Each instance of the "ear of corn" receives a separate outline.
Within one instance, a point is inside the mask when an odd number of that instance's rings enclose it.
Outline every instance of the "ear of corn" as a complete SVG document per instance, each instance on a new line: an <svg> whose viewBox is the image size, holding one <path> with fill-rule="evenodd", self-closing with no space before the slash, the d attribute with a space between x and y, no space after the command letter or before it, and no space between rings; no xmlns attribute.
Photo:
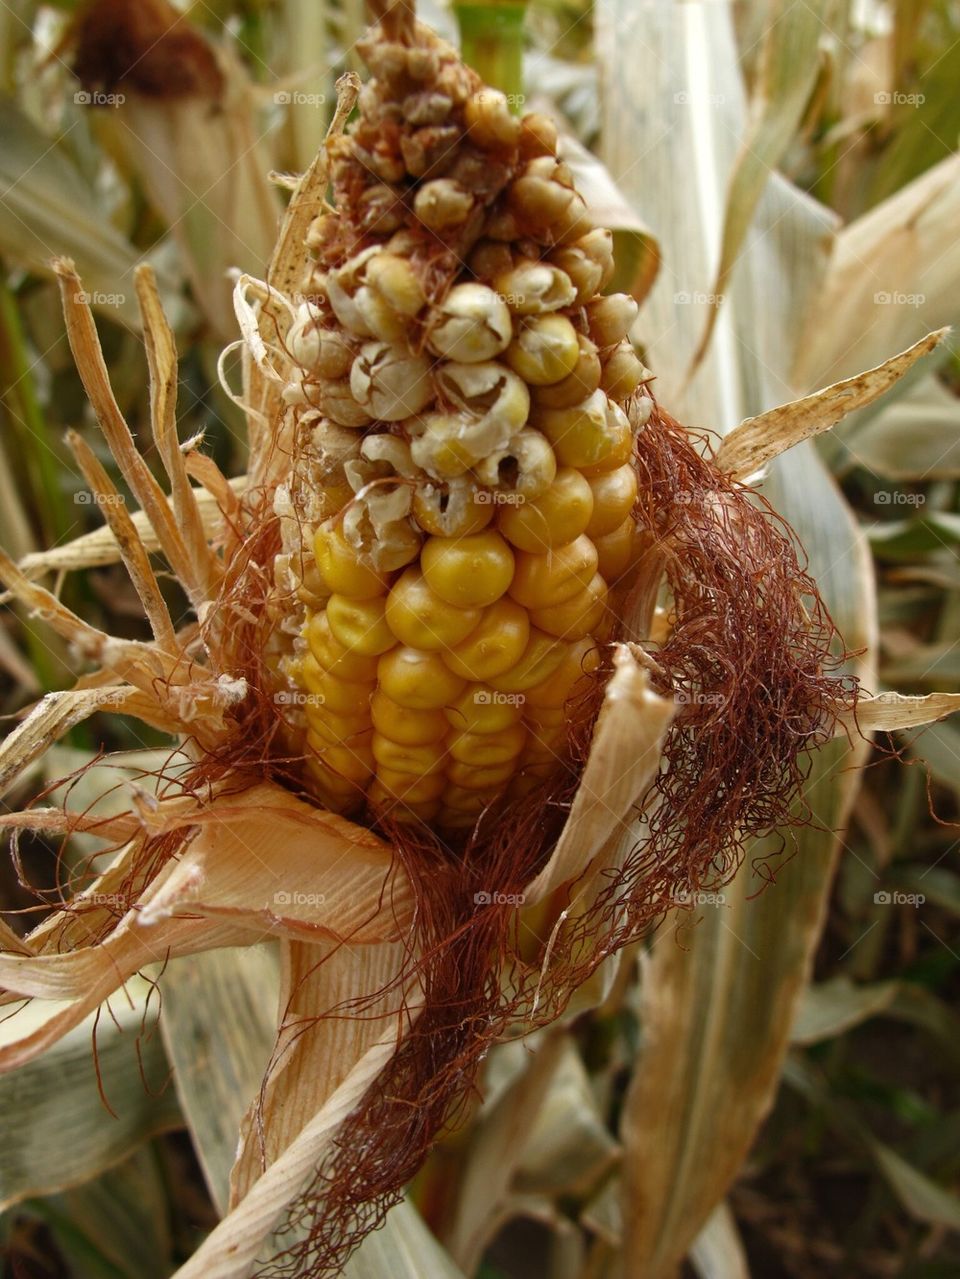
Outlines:
<svg viewBox="0 0 960 1279"><path fill-rule="evenodd" d="M308 236L316 264L286 344L298 367L286 393L299 440L312 461L304 491L293 493L282 562L306 607L303 625L281 667L295 688L308 781L323 803L342 812L372 809L444 828L470 828L493 799L524 794L554 774L567 751L567 704L596 662L598 646L614 634L619 585L636 561L634 439L652 407L642 388L645 371L626 337L637 307L628 295L600 296L613 271L611 234L592 225L566 166L556 157L556 129L541 115L513 116L503 95L485 87L444 44L398 39L363 47L374 76L361 91L357 124L329 145L336 210L317 217Z"/></svg>

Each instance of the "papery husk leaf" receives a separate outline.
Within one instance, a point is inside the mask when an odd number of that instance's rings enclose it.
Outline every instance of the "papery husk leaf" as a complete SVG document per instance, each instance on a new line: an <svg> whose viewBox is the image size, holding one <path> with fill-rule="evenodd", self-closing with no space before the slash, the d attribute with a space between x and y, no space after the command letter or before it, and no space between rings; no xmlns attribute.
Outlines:
<svg viewBox="0 0 960 1279"><path fill-rule="evenodd" d="M882 732L921 726L935 722L960 711L960 694L946 693L934 693L926 695L906 695L891 691L873 695L865 695L859 700L856 712L842 719L839 728L858 729L861 733Z"/></svg>
<svg viewBox="0 0 960 1279"><path fill-rule="evenodd" d="M960 208L960 156L951 156L843 229L836 239L826 279L804 315L791 379L800 390L852 375L877 363L930 330L955 322L960 312L960 245L955 234Z"/></svg>
<svg viewBox="0 0 960 1279"><path fill-rule="evenodd" d="M689 1260L699 1279L750 1279L750 1272L747 1256L737 1228L735 1217L728 1204L724 1202L718 1205L691 1246Z"/></svg>
<svg viewBox="0 0 960 1279"><path fill-rule="evenodd" d="M830 429L847 414L872 403L893 386L917 361L930 353L947 335L949 329L942 329L926 336L909 348L874 368L825 388L801 399L780 405L758 416L745 420L725 436L717 453L717 466L745 482L758 474L767 463L800 442Z"/></svg>
<svg viewBox="0 0 960 1279"><path fill-rule="evenodd" d="M9 1123L0 1151L0 1212L27 1198L59 1192L95 1177L154 1135L181 1126L182 1120L174 1089L166 1087L168 1068L158 1030L159 1001L147 1002L153 989L150 983L134 979L95 1029L92 1018L66 1035L49 1053L17 1072L0 1076L0 1106L6 1115L30 1115L30 1124ZM33 1006L0 1027L0 1042L38 1014ZM97 1057L96 1068L91 1059L91 1033L96 1033ZM113 1113L105 1108L104 1097Z"/></svg>
<svg viewBox="0 0 960 1279"><path fill-rule="evenodd" d="M126 686L114 686L105 688L64 690L47 694L33 709L28 716L9 733L0 745L0 793L4 792L29 765L77 724L103 709L119 707L134 690Z"/></svg>

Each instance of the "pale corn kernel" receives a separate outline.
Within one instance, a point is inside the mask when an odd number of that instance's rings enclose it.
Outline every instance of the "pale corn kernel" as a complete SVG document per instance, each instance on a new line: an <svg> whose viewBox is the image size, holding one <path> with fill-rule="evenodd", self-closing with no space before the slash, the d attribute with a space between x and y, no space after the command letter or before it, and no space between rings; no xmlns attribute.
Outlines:
<svg viewBox="0 0 960 1279"><path fill-rule="evenodd" d="M371 342L363 345L350 370L350 388L357 404L373 418L382 421L398 421L416 415L432 400L434 394L429 361L423 357L412 355L404 347L382 342Z"/></svg>
<svg viewBox="0 0 960 1279"><path fill-rule="evenodd" d="M498 517L498 529L512 545L523 551L539 553L575 540L587 530L592 515L594 500L590 485L575 468L567 467L559 469L551 486L537 498L519 505L503 506Z"/></svg>
<svg viewBox="0 0 960 1279"><path fill-rule="evenodd" d="M524 114L520 122L520 134L518 142L521 158L531 159L544 155L554 156L558 143L558 132L556 126L549 116L538 112Z"/></svg>
<svg viewBox="0 0 960 1279"><path fill-rule="evenodd" d="M587 587L560 603L531 611L531 622L545 633L570 640L577 640L597 631L607 607L608 586L599 572L593 577Z"/></svg>
<svg viewBox="0 0 960 1279"><path fill-rule="evenodd" d="M386 605L386 619L396 639L402 644L427 651L445 650L455 646L477 630L483 615L479 608L460 607L441 598L431 590L420 570L415 567L406 570L390 590Z"/></svg>
<svg viewBox="0 0 960 1279"><path fill-rule="evenodd" d="M587 587L597 572L598 558L594 543L582 534L572 542L541 554L517 552L515 570L510 588L510 596L524 607L531 610L544 608L562 603Z"/></svg>
<svg viewBox="0 0 960 1279"><path fill-rule="evenodd" d="M617 458L609 468L621 466L629 455L632 439L630 426L620 408L599 389L581 403L566 409L538 408L533 419L535 424L548 438L561 465L584 469L609 461L613 456ZM620 456L625 442L626 456Z"/></svg>
<svg viewBox="0 0 960 1279"><path fill-rule="evenodd" d="M424 183L418 190L414 198L413 208L416 215L424 225L434 232L442 233L462 225L470 215L474 207L473 197L456 181L446 178L439 178Z"/></svg>
<svg viewBox="0 0 960 1279"><path fill-rule="evenodd" d="M467 732L454 732L448 740L447 746L451 758L462 763L483 767L499 765L514 759L519 755L527 740L527 731L520 723L504 729L500 734L478 734Z"/></svg>
<svg viewBox="0 0 960 1279"><path fill-rule="evenodd" d="M447 537L458 537L483 530L493 520L494 506L490 500L479 500L489 496L479 492L476 485L464 477L454 477L442 486L428 481L419 483L414 492L412 510L418 525L428 535Z"/></svg>
<svg viewBox="0 0 960 1279"><path fill-rule="evenodd" d="M515 771L515 759L510 759L506 763L484 767L455 761L449 767L446 774L446 782L448 786L456 786L473 791L486 791L503 786Z"/></svg>
<svg viewBox="0 0 960 1279"><path fill-rule="evenodd" d="M449 361L438 368L435 375L438 390L455 406L465 412L495 424L497 434L503 436L503 443L522 428L530 411L529 391L521 378L506 366L494 361L471 363ZM482 422L477 422L473 434L482 435Z"/></svg>
<svg viewBox="0 0 960 1279"><path fill-rule="evenodd" d="M370 258L365 268L364 279L389 305L399 315L411 318L419 313L426 300L422 286L413 267L408 258L398 253L384 251Z"/></svg>
<svg viewBox="0 0 960 1279"><path fill-rule="evenodd" d="M622 402L635 392L649 374L643 363L637 355L630 341L626 339L613 349L602 365L601 388L613 399Z"/></svg>
<svg viewBox="0 0 960 1279"><path fill-rule="evenodd" d="M377 689L370 700L370 714L373 726L381 734L395 742L406 745L419 745L441 741L449 730L449 723L444 710L416 710L403 706L389 698L381 689Z"/></svg>
<svg viewBox="0 0 960 1279"><path fill-rule="evenodd" d="M441 304L434 309L431 315L427 345L434 354L465 363L489 361L506 349L512 338L512 325L509 307L493 290L482 284L468 282L454 286Z"/></svg>
<svg viewBox="0 0 960 1279"><path fill-rule="evenodd" d="M320 380L311 391L311 397L306 401L322 409L325 414L340 426L358 429L369 425L373 419L370 414L355 398L351 390L350 377L337 380Z"/></svg>
<svg viewBox="0 0 960 1279"><path fill-rule="evenodd" d="M578 338L579 354L577 364L569 375L557 383L533 388L532 397L536 408L568 408L580 403L598 389L602 374L602 366L596 346L587 336L580 334Z"/></svg>
<svg viewBox="0 0 960 1279"><path fill-rule="evenodd" d="M560 666L565 654L565 645L554 637L532 628L527 646L517 663L510 670L490 681L494 691L509 694L521 694L542 684Z"/></svg>
<svg viewBox="0 0 960 1279"><path fill-rule="evenodd" d="M553 482L557 471L555 454L547 439L541 432L525 427L503 447L493 451L474 468L474 472L482 483L506 496L506 500L501 499L501 505L518 505L535 499L545 492ZM485 495L484 504L492 515L493 503L489 495Z"/></svg>
<svg viewBox="0 0 960 1279"><path fill-rule="evenodd" d="M616 293L596 299L587 305L586 312L588 327L592 340L601 348L617 344L627 336L639 312L639 306L635 299L628 294Z"/></svg>
<svg viewBox="0 0 960 1279"><path fill-rule="evenodd" d="M564 271L570 279L576 290L576 305L582 305L597 294L603 274L603 266L579 247L580 239L571 244L563 245L553 250L549 255L547 260Z"/></svg>
<svg viewBox="0 0 960 1279"><path fill-rule="evenodd" d="M614 530L595 539L598 556L599 571L610 585L615 584L634 564L638 550L636 525L629 516Z"/></svg>
<svg viewBox="0 0 960 1279"><path fill-rule="evenodd" d="M458 412L434 411L423 416L408 426L411 433L411 456L415 463L434 479L453 480L465 475L476 460L476 450L465 436L463 418Z"/></svg>
<svg viewBox="0 0 960 1279"><path fill-rule="evenodd" d="M400 744L375 731L371 741L371 750L377 764L399 773L406 773L418 776L437 774L443 770L446 758L446 752L442 743Z"/></svg>
<svg viewBox="0 0 960 1279"><path fill-rule="evenodd" d="M388 697L402 706L416 710L441 709L455 701L465 688L467 682L454 674L445 664L439 653L422 651L399 645L383 656L378 667L378 685Z"/></svg>
<svg viewBox="0 0 960 1279"><path fill-rule="evenodd" d="M632 465L626 464L617 468L590 477L587 481L593 495L593 508L589 523L584 531L594 540L612 532L621 525L631 512L636 501L638 486L637 475Z"/></svg>
<svg viewBox="0 0 960 1279"><path fill-rule="evenodd" d="M498 692L486 684L470 684L452 704L445 708L443 713L448 724L456 730L474 733L498 733L520 721L524 709L519 698Z"/></svg>
<svg viewBox="0 0 960 1279"><path fill-rule="evenodd" d="M507 591L514 574L514 555L507 543L497 532L485 531L455 539L431 538L424 544L421 554L422 571L429 587L442 599L463 608L484 607L493 603Z"/></svg>
<svg viewBox="0 0 960 1279"><path fill-rule="evenodd" d="M444 651L443 655L445 663L456 674L471 681L480 682L494 678L514 666L525 650L529 638L530 626L526 610L507 597L500 599L486 610L479 625L460 643Z"/></svg>
<svg viewBox="0 0 960 1279"><path fill-rule="evenodd" d="M613 234L609 229L595 227L576 240L551 252L550 260L568 272L578 289L578 302L588 301L608 283L615 272L614 243ZM587 296L580 296L586 279L578 274L587 270L581 264L584 258L600 270L596 285ZM570 264L569 269L565 262Z"/></svg>
<svg viewBox="0 0 960 1279"><path fill-rule="evenodd" d="M383 594L387 588L387 576L359 558L357 550L345 540L337 524L329 522L319 527L314 538L314 557L324 583L330 592L361 599Z"/></svg>
<svg viewBox="0 0 960 1279"><path fill-rule="evenodd" d="M320 611L308 618L303 632L310 652L320 668L339 678L351 681L373 680L376 676L378 658L352 651L344 646L334 637L325 611Z"/></svg>
<svg viewBox="0 0 960 1279"><path fill-rule="evenodd" d="M563 315L549 314L531 318L520 327L506 351L505 358L510 367L528 383L538 386L548 385L561 381L573 372L580 358L580 351L577 332L569 318Z"/></svg>
<svg viewBox="0 0 960 1279"><path fill-rule="evenodd" d="M509 269L498 274L494 280L494 287L507 303L511 310L520 315L538 315L555 311L573 304L577 293L568 276L558 268L546 263L525 259Z"/></svg>
<svg viewBox="0 0 960 1279"><path fill-rule="evenodd" d="M372 336L391 345L401 342L405 336L409 322L395 311L383 297L371 288L364 286L357 291L355 298L356 305L364 321Z"/></svg>
<svg viewBox="0 0 960 1279"><path fill-rule="evenodd" d="M590 228L585 202L577 192L554 178L527 171L511 183L506 194L508 206L524 229L538 238L548 234L553 240L562 235L582 235ZM544 156L541 161L533 161L532 165L544 162L551 166L556 162Z"/></svg>
<svg viewBox="0 0 960 1279"><path fill-rule="evenodd" d="M486 149L515 147L520 135L520 120L511 113L505 94L497 90L485 87L469 97L464 106L464 119L470 138L479 146Z"/></svg>
<svg viewBox="0 0 960 1279"><path fill-rule="evenodd" d="M381 596L362 600L334 594L327 603L326 613L333 635L344 647L363 655L379 655L385 653L397 642L386 620L385 607L385 597Z"/></svg>

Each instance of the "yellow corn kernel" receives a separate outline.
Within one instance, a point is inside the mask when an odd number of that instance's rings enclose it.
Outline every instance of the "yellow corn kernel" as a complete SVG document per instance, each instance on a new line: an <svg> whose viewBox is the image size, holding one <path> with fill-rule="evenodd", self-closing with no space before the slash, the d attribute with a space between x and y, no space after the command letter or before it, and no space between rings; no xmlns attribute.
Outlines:
<svg viewBox="0 0 960 1279"><path fill-rule="evenodd" d="M437 822L439 827L454 828L472 827L488 805L497 799L503 788L495 788L484 791L471 791L461 787L449 786L443 796L443 805L438 813Z"/></svg>
<svg viewBox="0 0 960 1279"><path fill-rule="evenodd" d="M456 675L447 667L439 654L401 646L394 649L381 658L378 670L379 687L390 699L405 707L416 710L440 709L454 702L466 687L466 681Z"/></svg>
<svg viewBox="0 0 960 1279"><path fill-rule="evenodd" d="M307 765L317 796L330 811L345 812L358 806L364 797L362 785L345 778L325 766L315 757L308 757Z"/></svg>
<svg viewBox="0 0 960 1279"><path fill-rule="evenodd" d="M407 801L392 793L376 776L371 783L366 797L370 804L391 820L404 823L431 823L436 817L440 808L439 799L430 799L422 801Z"/></svg>
<svg viewBox="0 0 960 1279"><path fill-rule="evenodd" d="M416 710L403 706L390 698L379 688L371 697L370 712L372 723L379 733L397 743L413 746L442 741L449 728L449 722L441 709L425 710Z"/></svg>
<svg viewBox="0 0 960 1279"><path fill-rule="evenodd" d="M412 501L412 513L420 529L430 535L444 537L460 537L482 531L492 520L494 509L492 501L478 500L482 492L468 479L456 478L443 485L423 482L415 490Z"/></svg>
<svg viewBox="0 0 960 1279"><path fill-rule="evenodd" d="M385 575L359 559L357 549L346 542L338 526L327 524L317 530L314 540L314 556L321 575L329 591L352 598L365 599L381 594L386 590L387 579Z"/></svg>
<svg viewBox="0 0 960 1279"><path fill-rule="evenodd" d="M447 724L458 731L483 734L500 732L520 721L522 713L521 696L498 692L486 684L470 684L458 698L443 711Z"/></svg>
<svg viewBox="0 0 960 1279"><path fill-rule="evenodd" d="M542 684L560 664L564 656L564 645L554 637L532 628L526 649L517 664L504 674L488 682L497 692L519 694Z"/></svg>
<svg viewBox="0 0 960 1279"><path fill-rule="evenodd" d="M594 464L585 464L582 468L583 473L588 479L620 469L624 465L628 464L633 455L635 440L633 429L625 415L614 401L607 401L611 409L612 431L612 441L608 451Z"/></svg>
<svg viewBox="0 0 960 1279"><path fill-rule="evenodd" d="M446 780L442 771L418 775L412 772L394 770L388 767L378 765L375 782L380 784L389 795L408 804L423 803L438 799L442 794L446 785Z"/></svg>
<svg viewBox="0 0 960 1279"><path fill-rule="evenodd" d="M432 477L446 480L455 479L465 474L476 460L469 442L461 433L463 425L462 414L455 412L434 411L422 416L412 424L411 455L414 462Z"/></svg>
<svg viewBox="0 0 960 1279"><path fill-rule="evenodd" d="M600 387L612 398L622 403L650 376L629 340L624 340L614 349L603 363Z"/></svg>
<svg viewBox="0 0 960 1279"><path fill-rule="evenodd" d="M333 634L325 610L309 616L304 633L310 652L320 668L339 678L356 681L376 679L377 657L352 651L339 642Z"/></svg>
<svg viewBox="0 0 960 1279"><path fill-rule="evenodd" d="M632 518L628 517L613 531L595 540L597 550L599 571L610 585L617 582L633 565L638 551L637 529Z"/></svg>
<svg viewBox="0 0 960 1279"><path fill-rule="evenodd" d="M326 614L334 638L347 649L366 656L383 654L396 644L396 640L386 620L384 596L361 600L333 594L327 604Z"/></svg>
<svg viewBox="0 0 960 1279"><path fill-rule="evenodd" d="M472 791L486 791L503 785L508 782L515 769L515 761L512 759L503 764L487 767L480 767L456 761L450 765L446 777L446 783Z"/></svg>
<svg viewBox="0 0 960 1279"><path fill-rule="evenodd" d="M565 467L558 471L552 485L536 499L501 509L498 519L498 528L505 538L521 551L540 553L575 540L588 528L591 519L594 500L590 485L576 468Z"/></svg>
<svg viewBox="0 0 960 1279"><path fill-rule="evenodd" d="M315 745L311 742L311 749L315 749L317 762L330 772L344 781L360 784L364 783L373 773L375 766L374 756L369 746L359 745L355 747L351 745L330 746L325 744L321 748L319 742Z"/></svg>
<svg viewBox="0 0 960 1279"><path fill-rule="evenodd" d="M308 655L303 659L302 672L303 682L311 695L316 701L307 705L308 719L311 714L322 714L326 708L332 713L353 716L368 713L370 698L374 688L373 681L357 682L342 680L323 671L312 656Z"/></svg>
<svg viewBox="0 0 960 1279"><path fill-rule="evenodd" d="M567 316L548 314L531 318L519 329L505 353L505 358L510 367L530 384L539 386L553 384L569 376L577 365L580 355L577 331Z"/></svg>
<svg viewBox="0 0 960 1279"><path fill-rule="evenodd" d="M580 639L598 630L603 620L607 605L608 587L600 573L596 573L587 587L563 602L531 611L531 622L545 633L571 640Z"/></svg>
<svg viewBox="0 0 960 1279"><path fill-rule="evenodd" d="M418 745L402 745L393 741L379 733L374 732L371 742L372 753L377 765L397 772L419 775L417 776L442 772L446 757L446 752L442 743L429 743Z"/></svg>
<svg viewBox="0 0 960 1279"><path fill-rule="evenodd" d="M533 399L536 407L567 408L579 404L598 389L602 374L602 366L596 346L589 338L581 334L578 338L579 352L578 360L572 372L562 380L550 385L533 388Z"/></svg>
<svg viewBox="0 0 960 1279"><path fill-rule="evenodd" d="M599 653L592 638L584 638L566 646L560 663L544 682L528 690L525 695L524 712L530 714L535 719L545 710L562 709L570 697L586 690L589 676L599 665Z"/></svg>
<svg viewBox="0 0 960 1279"><path fill-rule="evenodd" d="M536 426L547 436L561 464L583 470L608 460L616 447L621 444L623 426L629 437L630 427L621 409L601 391L597 390L579 404L565 409L539 408L534 419ZM622 465L626 458L620 456L614 465Z"/></svg>
<svg viewBox="0 0 960 1279"><path fill-rule="evenodd" d="M372 729L369 713L346 715L330 712L321 707L317 708L306 707L307 727L307 740L318 749L332 745L357 745L361 747L369 747Z"/></svg>
<svg viewBox="0 0 960 1279"><path fill-rule="evenodd" d="M527 740L527 730L520 724L515 724L496 734L456 733L451 736L448 743L449 754L453 760L479 767L487 767L504 764L516 758L522 750Z"/></svg>
<svg viewBox="0 0 960 1279"><path fill-rule="evenodd" d="M637 494L637 475L632 465L626 464L615 469L592 476L588 480L593 496L593 510L585 532L593 539L604 536L620 526L633 509Z"/></svg>
<svg viewBox="0 0 960 1279"><path fill-rule="evenodd" d="M502 598L487 609L481 622L465 640L443 653L444 661L455 674L472 681L486 681L510 669L522 656L529 638L529 623L527 611L509 598Z"/></svg>
<svg viewBox="0 0 960 1279"><path fill-rule="evenodd" d="M635 299L625 293L614 293L594 300L586 306L587 322L591 338L600 348L615 345L626 337L639 312L639 306Z"/></svg>
<svg viewBox="0 0 960 1279"><path fill-rule="evenodd" d="M549 607L563 602L588 586L597 570L598 559L596 549L590 539L582 534L572 542L542 554L520 552L517 556L516 568L510 590L511 598L530 610Z"/></svg>
<svg viewBox="0 0 960 1279"><path fill-rule="evenodd" d="M428 586L441 599L464 608L484 607L493 603L505 593L510 585L514 570L514 556L507 543L497 532L486 531L460 538L431 538L424 544L421 554L421 567Z"/></svg>
<svg viewBox="0 0 960 1279"><path fill-rule="evenodd" d="M438 597L430 588L419 569L407 569L390 591L386 604L386 618L391 631L402 644L427 651L444 650L454 647L476 630L483 615L480 609L458 607Z"/></svg>

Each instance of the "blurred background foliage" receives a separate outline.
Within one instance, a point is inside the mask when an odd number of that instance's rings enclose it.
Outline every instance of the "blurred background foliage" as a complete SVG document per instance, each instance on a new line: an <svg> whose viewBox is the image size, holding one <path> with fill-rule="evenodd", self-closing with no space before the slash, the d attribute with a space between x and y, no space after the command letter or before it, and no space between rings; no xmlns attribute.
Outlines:
<svg viewBox="0 0 960 1279"><path fill-rule="evenodd" d="M94 302L119 404L134 428L146 423L147 383L132 287L132 266L146 256L155 266L180 345L180 438L202 435L224 471L244 471L243 417L216 381L217 356L235 336L228 271L263 272L285 196L281 174L301 171L324 135L338 73L358 65L353 46L365 23L362 0L201 0L173 9L163 0L6 0L0 7L0 544L21 559L100 525L62 444L69 425L100 447L69 354L48 261L57 253L73 256ZM946 721L874 753L853 807L811 980L799 1007L776 1100L729 1195L695 1238L682 1272L720 1279L800 1279L825 1275L942 1279L960 1274L960 979L958 818L960 726ZM739 63L760 139L779 138L767 161L849 227L821 317L798 357L814 386L858 371L960 313L960 94L960 6L940 0L817 3L811 58L769 74L770 35L792 6L741 1L732 5ZM377 1269L376 1241L349 1273L518 1279L632 1279L618 1190L624 1156L621 1119L643 1027L636 954L624 957L598 1008L572 1015L531 1053L517 1042L493 1053L472 1121L438 1148L394 1222L392 1271ZM73 1033L41 1064L0 1082L6 1132L0 1152L0 1247L4 1276L130 1279L168 1275L217 1219L215 1203L184 1128L190 1090L173 1091L168 1066L203 1019L161 1016L147 981L98 1028L102 1090L90 1062L90 1025ZM819 449L870 543L877 591L879 685L907 691L960 690L960 366L950 350L875 406L845 421ZM603 60L597 61L591 0L531 0L526 13L526 95L548 100L583 144L602 149ZM0 629L2 708L10 722L43 692L71 682L71 656L28 618L8 611ZM81 780L90 801L154 763L163 742L94 721L47 757L32 789L68 774L97 749L120 753ZM70 605L112 633L146 634L136 599L118 564L60 580ZM210 1068L210 1097L255 1086L270 1037L252 1012L235 1076ZM54 850L23 841L21 872L35 886L52 882ZM248 958L216 990L227 1007L254 1008ZM24 910L37 902L5 859L0 864L0 907ZM893 254L901 283L883 298L863 279L863 264ZM925 229L917 253L902 259L891 231L905 218ZM420 15L454 37L453 12L421 2ZM731 188L725 227L756 206ZM658 234L656 199L633 210ZM640 38L627 51L642 78L647 54ZM189 1043L191 1053L217 1057L217 1045Z"/></svg>

